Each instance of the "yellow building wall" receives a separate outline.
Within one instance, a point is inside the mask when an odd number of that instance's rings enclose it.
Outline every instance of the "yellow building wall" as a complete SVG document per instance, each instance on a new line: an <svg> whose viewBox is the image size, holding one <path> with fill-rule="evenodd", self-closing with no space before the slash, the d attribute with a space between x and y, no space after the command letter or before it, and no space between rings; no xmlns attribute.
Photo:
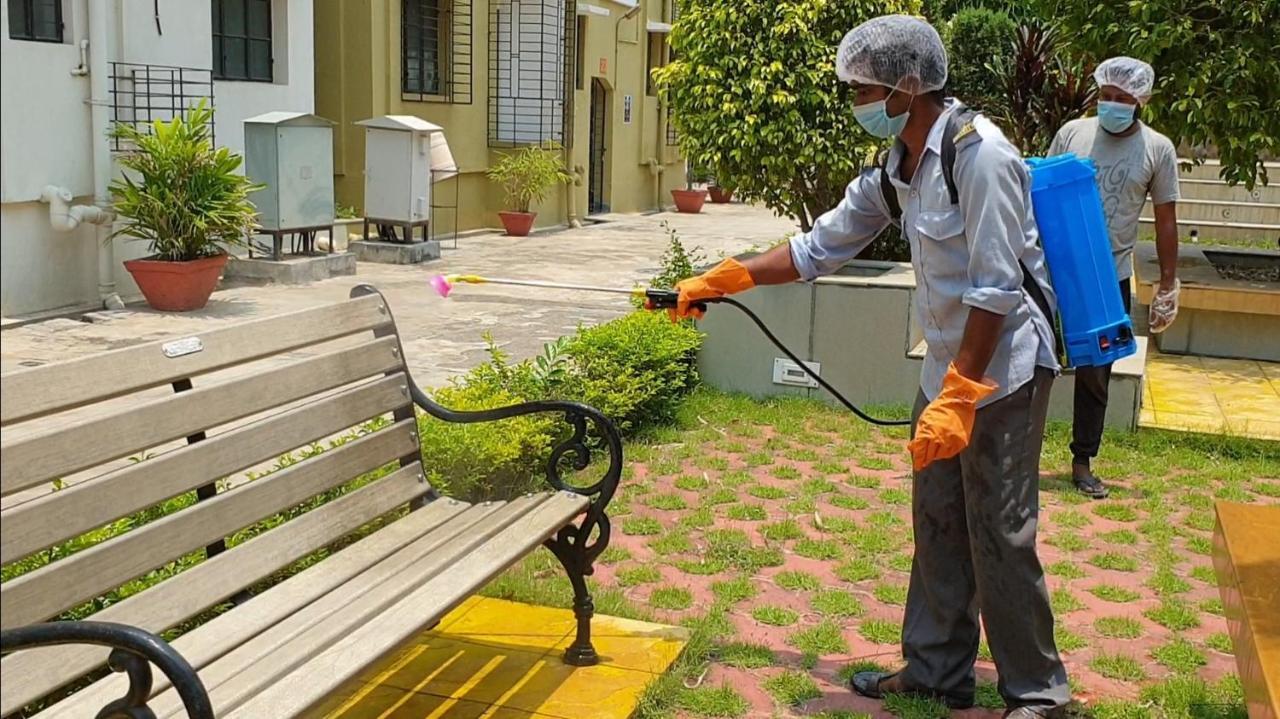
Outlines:
<svg viewBox="0 0 1280 719"><path fill-rule="evenodd" d="M485 172L507 149L489 147L489 1L472 0L471 103L425 102L402 97L400 53L401 0L327 0L315 6L316 62L316 113L335 121L335 188L339 204L363 207L364 130L354 122L383 114L415 115L443 127L461 175L435 186L435 204L453 204L456 191L458 230L501 226L496 212L505 209L502 189L487 179ZM592 80L598 78L608 87L604 196L611 212L652 211L671 204L670 189L684 186L684 162L675 148L666 145L666 128L657 97L646 95L648 34L646 21L668 22L668 0L642 0L640 13L622 20L627 7L607 0L595 0L594 5L609 9L610 15L580 15L579 29L585 27L582 89L575 89L568 168L578 174L578 182L552 190L546 201L534 207L539 228L567 223L571 207L577 220L587 216ZM451 231L449 211L436 211L441 232ZM631 123L624 123L625 96L632 97Z"/></svg>

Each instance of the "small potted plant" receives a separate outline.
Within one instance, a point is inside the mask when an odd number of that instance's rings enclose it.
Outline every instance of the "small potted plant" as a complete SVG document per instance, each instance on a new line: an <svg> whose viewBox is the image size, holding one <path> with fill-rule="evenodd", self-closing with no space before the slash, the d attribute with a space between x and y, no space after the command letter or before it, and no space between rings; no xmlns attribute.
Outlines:
<svg viewBox="0 0 1280 719"><path fill-rule="evenodd" d="M707 197L706 189L694 189L694 183L700 180L702 175L698 170L691 168L686 174L686 189L676 189L670 190L678 212L683 213L695 214L700 213Z"/></svg>
<svg viewBox="0 0 1280 719"><path fill-rule="evenodd" d="M228 258L227 247L243 244L254 227L257 214L248 194L262 188L238 172L243 158L225 148L214 148L210 136L212 113L204 100L185 114L170 121L157 120L142 128L126 123L116 124L112 135L134 148L118 158L126 172L110 184L113 206L122 223L110 238L122 237L149 243L150 256L124 262L151 307L167 311L189 311L204 307L217 284Z"/></svg>
<svg viewBox="0 0 1280 719"><path fill-rule="evenodd" d="M517 237L528 236L537 214L530 210L532 203L544 201L552 187L559 183L571 182L572 178L565 169L561 157L561 148L553 143L543 146L533 146L505 155L487 173L490 179L501 184L506 195L507 210L498 213L508 236Z"/></svg>
<svg viewBox="0 0 1280 719"><path fill-rule="evenodd" d="M713 178L708 187L710 199L713 204L726 204L731 202L734 191L730 188L725 187L719 183L719 181Z"/></svg>

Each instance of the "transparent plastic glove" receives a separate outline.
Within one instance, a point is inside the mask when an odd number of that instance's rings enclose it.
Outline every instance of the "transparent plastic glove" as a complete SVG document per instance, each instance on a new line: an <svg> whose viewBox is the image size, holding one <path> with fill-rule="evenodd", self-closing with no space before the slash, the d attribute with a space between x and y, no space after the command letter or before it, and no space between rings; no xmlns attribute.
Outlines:
<svg viewBox="0 0 1280 719"><path fill-rule="evenodd" d="M976 414L977 403L996 390L997 386L988 381L978 382L961 375L952 363L945 375L942 388L937 397L927 405L918 419L914 437L907 446L912 456L914 470L921 471L935 460L955 457L969 445Z"/></svg>
<svg viewBox="0 0 1280 719"><path fill-rule="evenodd" d="M679 296L676 308L669 312L673 321L692 316L701 318L702 312L693 306L699 301L733 294L752 289L755 285L746 267L735 259L730 258L723 261L704 274L681 281L676 286Z"/></svg>
<svg viewBox="0 0 1280 719"><path fill-rule="evenodd" d="M1178 299L1180 291L1180 281L1175 278L1173 286L1170 290L1157 290L1149 309L1149 331L1154 334L1158 334L1166 330L1174 321L1178 312Z"/></svg>

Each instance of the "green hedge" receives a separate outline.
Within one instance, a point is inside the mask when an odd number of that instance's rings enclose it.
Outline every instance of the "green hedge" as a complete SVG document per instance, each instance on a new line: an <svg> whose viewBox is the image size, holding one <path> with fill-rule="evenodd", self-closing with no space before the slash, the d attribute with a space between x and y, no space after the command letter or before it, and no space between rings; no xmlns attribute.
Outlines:
<svg viewBox="0 0 1280 719"><path fill-rule="evenodd" d="M967 8L960 11L950 20L945 29L949 66L948 86L952 94L974 109L990 112L998 109L1003 90L1000 76L988 67L996 57L1012 57L1016 24L1006 12L981 8Z"/></svg>
<svg viewBox="0 0 1280 719"><path fill-rule="evenodd" d="M431 393L437 402L454 410L481 410L541 399L577 401L599 409L627 435L673 419L680 400L697 386L696 356L702 336L688 323L672 324L662 312L638 311L599 326L580 328L573 336L547 346L541 356L515 364L490 341L490 361L475 368L447 386ZM419 421L423 463L432 484L450 496L470 501L510 497L545 487L545 470L549 449L570 429L559 415L537 415L471 425L452 424L423 415Z"/></svg>

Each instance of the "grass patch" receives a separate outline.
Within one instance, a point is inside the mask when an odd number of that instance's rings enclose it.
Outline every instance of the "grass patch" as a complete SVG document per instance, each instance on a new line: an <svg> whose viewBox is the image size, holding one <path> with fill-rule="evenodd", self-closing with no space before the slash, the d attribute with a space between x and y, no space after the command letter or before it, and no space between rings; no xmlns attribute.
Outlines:
<svg viewBox="0 0 1280 719"><path fill-rule="evenodd" d="M862 457L857 462L858 466L866 469L880 471L892 469L892 462L887 459L879 457Z"/></svg>
<svg viewBox="0 0 1280 719"><path fill-rule="evenodd" d="M840 543L833 540L821 540L806 538L796 542L793 548L794 553L805 558L820 560L836 560L846 553Z"/></svg>
<svg viewBox="0 0 1280 719"><path fill-rule="evenodd" d="M702 506L714 506L724 504L732 504L739 500L738 494L735 490L725 487L719 487L703 495L701 499Z"/></svg>
<svg viewBox="0 0 1280 719"><path fill-rule="evenodd" d="M1107 678L1132 682L1141 681L1147 677L1146 671L1138 660L1130 656L1119 654L1100 653L1091 660L1089 664L1090 668Z"/></svg>
<svg viewBox="0 0 1280 719"><path fill-rule="evenodd" d="M1228 634L1221 632L1209 635L1205 640L1206 646L1216 651L1228 654L1234 654L1234 649L1230 638Z"/></svg>
<svg viewBox="0 0 1280 719"><path fill-rule="evenodd" d="M646 536L659 534L662 530L662 525L655 519L647 517L635 517L629 519L622 523L621 528L622 533L631 536Z"/></svg>
<svg viewBox="0 0 1280 719"><path fill-rule="evenodd" d="M1176 673L1183 674L1192 673L1207 664L1207 659L1203 653L1190 642L1184 639L1175 639L1152 650L1151 655L1157 662Z"/></svg>
<svg viewBox="0 0 1280 719"><path fill-rule="evenodd" d="M1075 563L1068 560L1062 560L1045 566L1044 570L1047 574L1069 580L1082 578L1086 576L1086 572Z"/></svg>
<svg viewBox="0 0 1280 719"><path fill-rule="evenodd" d="M1178 631L1199 627L1200 623L1198 614L1195 610L1180 602L1166 599L1159 607L1149 609L1143 613L1147 618L1171 630Z"/></svg>
<svg viewBox="0 0 1280 719"><path fill-rule="evenodd" d="M779 480L792 481L798 479L802 476L801 472L797 469L793 467L782 465L773 468L771 475Z"/></svg>
<svg viewBox="0 0 1280 719"><path fill-rule="evenodd" d="M761 535L766 539L773 541L782 541L798 539L802 538L806 536L799 523L792 519L787 519L776 522L760 526Z"/></svg>
<svg viewBox="0 0 1280 719"><path fill-rule="evenodd" d="M666 586L653 589L649 599L649 604L655 608L674 611L687 609L692 606L693 595L687 588Z"/></svg>
<svg viewBox="0 0 1280 719"><path fill-rule="evenodd" d="M818 624L795 632L787 638L787 643L803 652L821 656L849 652L849 645L844 638L839 625L830 620L825 620Z"/></svg>
<svg viewBox="0 0 1280 719"><path fill-rule="evenodd" d="M868 501L860 497L842 494L838 494L825 499L828 503L835 507L852 510L863 510L869 508L870 505Z"/></svg>
<svg viewBox="0 0 1280 719"><path fill-rule="evenodd" d="M900 642L902 633L901 625L897 622L878 619L869 619L861 622L858 632L867 640L877 644L896 644Z"/></svg>
<svg viewBox="0 0 1280 719"><path fill-rule="evenodd" d="M819 589L821 585L819 578L811 573L800 571L783 571L774 576L774 581L779 587L791 591L813 591Z"/></svg>
<svg viewBox="0 0 1280 719"><path fill-rule="evenodd" d="M788 496L788 492L782 489L768 485L761 485L757 484L747 488L747 494L760 499L775 500L786 498Z"/></svg>
<svg viewBox="0 0 1280 719"><path fill-rule="evenodd" d="M620 586L627 587L650 583L655 583L661 580L661 573L657 568L650 565L643 565L639 566L625 568L618 571L616 577L617 581Z"/></svg>
<svg viewBox="0 0 1280 719"><path fill-rule="evenodd" d="M891 671L890 667L870 659L861 659L846 664L842 666L836 671L835 678L836 682L843 686L848 687L850 684L854 675L865 672L887 673Z"/></svg>
<svg viewBox="0 0 1280 719"><path fill-rule="evenodd" d="M824 616L836 618L847 618L861 615L865 610L860 600L851 593L843 590L823 590L815 593L810 602L813 609Z"/></svg>
<svg viewBox="0 0 1280 719"><path fill-rule="evenodd" d="M882 491L879 495L879 499L886 504L896 506L906 506L911 504L911 495L909 491L897 488L890 488Z"/></svg>
<svg viewBox="0 0 1280 719"><path fill-rule="evenodd" d="M1099 569L1127 572L1134 572L1140 567L1137 559L1128 555L1112 552L1106 552L1093 555L1088 562Z"/></svg>
<svg viewBox="0 0 1280 719"><path fill-rule="evenodd" d="M1055 622L1054 631L1055 644L1058 649L1063 652L1071 652L1078 651L1087 647L1088 643L1086 639L1077 633L1065 627L1059 622Z"/></svg>
<svg viewBox="0 0 1280 719"><path fill-rule="evenodd" d="M890 694L885 696L883 703L884 709L900 719L944 719L950 716L950 711L946 705L940 701L922 695L900 694Z"/></svg>
<svg viewBox="0 0 1280 719"><path fill-rule="evenodd" d="M880 478L873 476L853 474L845 481L853 487L864 489L876 489L881 486L881 482Z"/></svg>
<svg viewBox="0 0 1280 719"><path fill-rule="evenodd" d="M1191 585L1166 566L1162 566L1157 569L1147 581L1145 585L1161 596L1168 596L1185 593L1191 590Z"/></svg>
<svg viewBox="0 0 1280 719"><path fill-rule="evenodd" d="M674 702L675 706L696 716L711 719L732 719L744 715L750 708L750 703L731 687L722 685L714 687L708 686L691 689L680 687ZM648 716L655 717L666 716L659 713L647 714L637 711L637 719Z"/></svg>
<svg viewBox="0 0 1280 719"><path fill-rule="evenodd" d="M1115 603L1127 603L1135 601L1141 597L1140 593L1116 585L1106 584L1101 584L1087 589L1090 593L1102 600Z"/></svg>
<svg viewBox="0 0 1280 719"><path fill-rule="evenodd" d="M1098 538L1109 544L1132 546L1137 544L1138 536L1134 531L1126 529L1122 529L1103 533L1097 536Z"/></svg>
<svg viewBox="0 0 1280 719"><path fill-rule="evenodd" d="M891 555L885 565L894 570L904 572L910 572L913 565L913 558L910 554L902 553Z"/></svg>
<svg viewBox="0 0 1280 719"><path fill-rule="evenodd" d="M667 556L675 554L687 553L693 550L693 544L686 532L669 532L649 542L648 546L660 556Z"/></svg>
<svg viewBox="0 0 1280 719"><path fill-rule="evenodd" d="M1077 510L1071 509L1067 509L1052 514L1052 519L1054 523L1062 527L1070 529L1079 529L1088 525L1090 521L1084 514Z"/></svg>
<svg viewBox="0 0 1280 719"><path fill-rule="evenodd" d="M787 504L785 508L788 513L798 515L811 513L817 510L817 505L814 498L808 496L804 496L793 500Z"/></svg>
<svg viewBox="0 0 1280 719"><path fill-rule="evenodd" d="M1131 617L1124 617L1114 616L1112 617L1101 617L1095 620L1094 624L1095 630L1104 637L1124 639L1133 639L1142 635L1143 627L1140 621Z"/></svg>
<svg viewBox="0 0 1280 719"><path fill-rule="evenodd" d="M806 481L802 486L802 492L811 496L834 493L838 491L837 485L823 478L813 478Z"/></svg>
<svg viewBox="0 0 1280 719"><path fill-rule="evenodd" d="M708 480L704 478L690 475L682 475L674 480L675 487L682 490L691 491L700 491L708 488L709 484Z"/></svg>
<svg viewBox="0 0 1280 719"><path fill-rule="evenodd" d="M851 546L865 554L876 555L882 554L897 549L903 538L903 533L880 527L863 527L848 534L848 540Z"/></svg>
<svg viewBox="0 0 1280 719"><path fill-rule="evenodd" d="M866 558L857 558L845 562L837 566L834 571L835 576L841 580L852 583L875 579L880 576L880 569L870 560Z"/></svg>
<svg viewBox="0 0 1280 719"><path fill-rule="evenodd" d="M856 521L849 518L838 516L823 517L819 515L815 515L813 522L816 529L823 532L841 534L856 531L858 525Z"/></svg>
<svg viewBox="0 0 1280 719"><path fill-rule="evenodd" d="M792 626L799 618L797 613L789 609L773 605L763 605L753 609L751 613L752 618L761 623L772 626Z"/></svg>
<svg viewBox="0 0 1280 719"><path fill-rule="evenodd" d="M744 669L756 669L774 665L775 659L774 651L763 645L741 642L734 642L721 647L719 651L719 661L729 666Z"/></svg>
<svg viewBox="0 0 1280 719"><path fill-rule="evenodd" d="M672 564L681 571L694 576L707 576L717 574L725 571L730 567L724 560L704 557L698 559L677 561Z"/></svg>
<svg viewBox="0 0 1280 719"><path fill-rule="evenodd" d="M1051 594L1051 607L1055 616L1066 614L1084 609L1085 605L1074 595L1068 590L1064 588L1060 588L1054 590Z"/></svg>
<svg viewBox="0 0 1280 719"><path fill-rule="evenodd" d="M632 558L630 551L623 547L614 545L606 548L597 559L596 562L602 564L609 565L628 560Z"/></svg>
<svg viewBox="0 0 1280 719"><path fill-rule="evenodd" d="M1224 607L1220 598L1215 597L1201 601L1198 606L1202 611L1219 616L1224 616Z"/></svg>
<svg viewBox="0 0 1280 719"><path fill-rule="evenodd" d="M1063 532L1059 532L1047 538L1045 543L1067 552L1075 552L1080 551L1089 547L1089 542L1083 537L1077 534Z"/></svg>
<svg viewBox="0 0 1280 719"><path fill-rule="evenodd" d="M1189 537L1186 541L1187 548L1191 551L1198 554L1207 556L1212 554L1212 541L1206 537Z"/></svg>
<svg viewBox="0 0 1280 719"><path fill-rule="evenodd" d="M726 516L730 519L742 521L764 521L767 517L767 513L764 507L760 505L748 503L732 505L727 511Z"/></svg>
<svg viewBox="0 0 1280 719"><path fill-rule="evenodd" d="M806 673L795 671L786 671L778 675L764 679L763 688L780 703L787 706L797 707L808 701L822 697L822 692L814 680Z"/></svg>
<svg viewBox="0 0 1280 719"><path fill-rule="evenodd" d="M758 592L757 588L748 576L740 576L733 579L712 582L711 590L718 603L730 605L753 598Z"/></svg>
<svg viewBox="0 0 1280 719"><path fill-rule="evenodd" d="M1138 514L1136 509L1132 505L1112 502L1106 503L1097 503L1093 505L1093 511L1097 516L1114 521L1121 522L1135 522L1138 518Z"/></svg>
<svg viewBox="0 0 1280 719"><path fill-rule="evenodd" d="M1212 566L1206 565L1197 565L1190 570L1189 574L1192 578L1205 583L1213 585L1217 583L1217 579L1216 574Z"/></svg>
<svg viewBox="0 0 1280 719"><path fill-rule="evenodd" d="M984 682L978 682L975 688L975 696L974 700L975 706L991 709L1001 709L1005 707L1004 699L1000 694L998 688L995 684Z"/></svg>
<svg viewBox="0 0 1280 719"><path fill-rule="evenodd" d="M711 507L705 506L696 509L681 517L678 523L681 527L692 528L703 528L711 526L715 521L715 516Z"/></svg>
<svg viewBox="0 0 1280 719"><path fill-rule="evenodd" d="M873 595L878 601L895 606L905 606L908 590L907 585L897 584L878 584L873 591Z"/></svg>

